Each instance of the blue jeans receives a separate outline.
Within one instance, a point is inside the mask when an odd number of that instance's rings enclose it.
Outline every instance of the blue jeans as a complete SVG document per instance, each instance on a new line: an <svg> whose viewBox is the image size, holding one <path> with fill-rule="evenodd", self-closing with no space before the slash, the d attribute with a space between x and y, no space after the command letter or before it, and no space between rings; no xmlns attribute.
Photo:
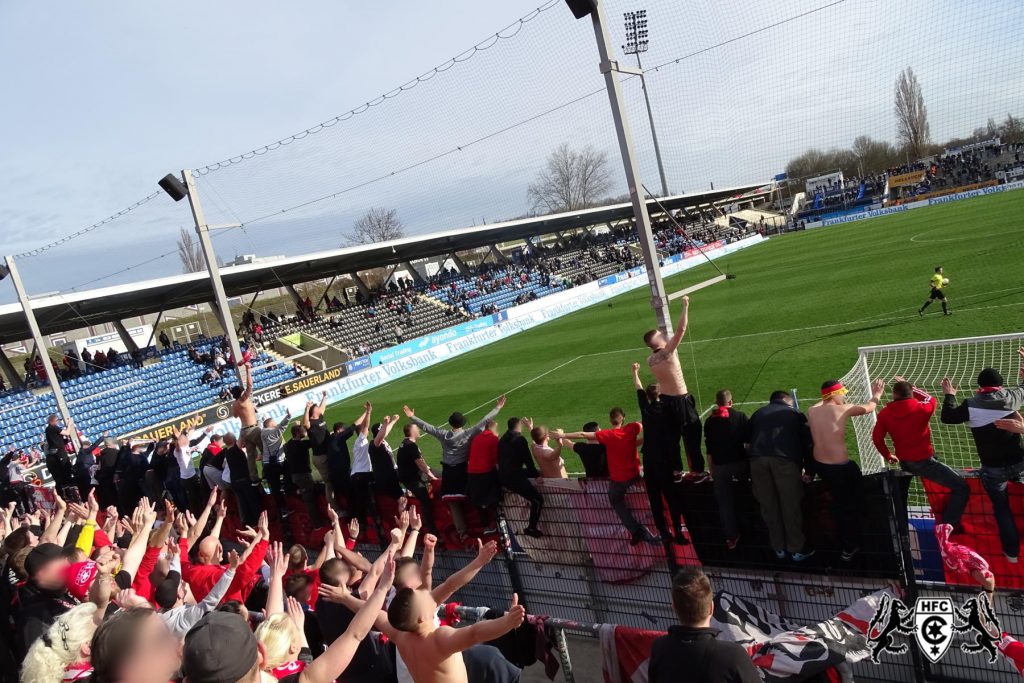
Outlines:
<svg viewBox="0 0 1024 683"><path fill-rule="evenodd" d="M1020 540L1014 517L1010 507L1009 498L1007 493L1008 481L1018 481L1024 473L1024 461L1014 465L1003 467L992 467L982 466L980 472L981 483L991 501L999 532L1000 538L1004 553L1011 558L1019 555Z"/></svg>
<svg viewBox="0 0 1024 683"><path fill-rule="evenodd" d="M931 457L921 461L901 461L900 466L904 471L935 483L950 490L950 496L943 512L941 521L955 527L959 524L970 495L970 489L966 482L959 474L943 463ZM909 489L910 479L907 479L905 488ZM905 489L904 496L905 502L907 493Z"/></svg>

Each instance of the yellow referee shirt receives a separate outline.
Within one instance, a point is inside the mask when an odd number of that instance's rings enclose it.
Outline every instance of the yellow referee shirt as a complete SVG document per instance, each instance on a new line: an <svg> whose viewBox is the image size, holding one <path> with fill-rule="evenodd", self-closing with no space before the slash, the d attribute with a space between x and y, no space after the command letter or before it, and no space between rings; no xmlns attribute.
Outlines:
<svg viewBox="0 0 1024 683"><path fill-rule="evenodd" d="M941 290L944 285L944 275L938 273L934 273L931 278L931 286L936 289Z"/></svg>

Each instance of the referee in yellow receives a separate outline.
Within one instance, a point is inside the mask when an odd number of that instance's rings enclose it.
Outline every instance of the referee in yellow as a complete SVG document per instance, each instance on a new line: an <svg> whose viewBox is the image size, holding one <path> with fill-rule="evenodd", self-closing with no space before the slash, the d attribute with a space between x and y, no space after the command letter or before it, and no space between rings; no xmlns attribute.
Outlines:
<svg viewBox="0 0 1024 683"><path fill-rule="evenodd" d="M930 285L931 289L929 297L923 304L918 311L919 315L923 317L925 309L935 300L941 301L942 308L945 315L950 315L952 314L948 307L947 299L943 290L949 283L949 279L944 276L944 271L942 266L938 266L930 279Z"/></svg>

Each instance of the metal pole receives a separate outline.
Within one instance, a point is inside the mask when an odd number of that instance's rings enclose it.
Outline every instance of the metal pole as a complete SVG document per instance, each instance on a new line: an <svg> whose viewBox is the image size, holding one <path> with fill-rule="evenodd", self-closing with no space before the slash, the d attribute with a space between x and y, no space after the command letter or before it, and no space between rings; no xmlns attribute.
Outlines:
<svg viewBox="0 0 1024 683"><path fill-rule="evenodd" d="M667 184L667 180L657 135L655 125L651 104L646 83L646 78L643 72L639 51L636 55L638 67L641 71L641 85L645 101L649 122L650 130L658 167L661 185L662 197L667 197L669 193Z"/></svg>
<svg viewBox="0 0 1024 683"><path fill-rule="evenodd" d="M604 74L631 201L633 205L636 227L652 294L651 303L660 328L668 333L672 328L668 299L661 275L645 198L641 192L642 186L630 128L622 100L621 88L617 71L635 72L622 67L612 59L613 55L603 4L600 0L594 0L591 15L600 58L600 70Z"/></svg>
<svg viewBox="0 0 1024 683"><path fill-rule="evenodd" d="M20 303L22 307L39 356L43 363L48 380L52 389L57 408L66 428L70 439L77 451L81 446L76 429L58 379L28 297L16 266L13 256L6 256L6 265Z"/></svg>
<svg viewBox="0 0 1024 683"><path fill-rule="evenodd" d="M188 188L188 197L195 224L196 230L207 265L209 275L214 291L214 299L220 312L222 327L229 341L230 348L236 364L241 362L242 356L240 346L231 316L216 257L203 211L196 188L191 170L185 168L182 172L182 179ZM241 368L238 368L239 384L243 383Z"/></svg>

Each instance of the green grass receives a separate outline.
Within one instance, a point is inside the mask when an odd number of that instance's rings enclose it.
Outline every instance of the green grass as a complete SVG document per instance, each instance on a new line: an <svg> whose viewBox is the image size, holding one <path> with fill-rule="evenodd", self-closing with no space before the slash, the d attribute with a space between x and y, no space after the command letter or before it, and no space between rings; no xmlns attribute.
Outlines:
<svg viewBox="0 0 1024 683"><path fill-rule="evenodd" d="M844 375L854 363L858 346L1003 333L1021 330L1024 301L1024 192L1010 192L863 221L782 236L719 260L719 265L738 277L700 291L691 297L690 326L679 352L690 388L702 410L710 405L718 388L730 388L737 402L764 401L772 390L796 388L803 402L814 396L823 380ZM365 399L374 403L375 420L408 404L425 420L443 424L454 409L468 413L470 419L481 417L498 394L507 393L509 401L501 417L529 415L539 423L576 430L592 418L606 425L608 408L617 404L637 416L629 366L645 358L641 335L654 324L646 287L594 306L330 406L327 420L353 420ZM936 265L942 264L951 283L947 291L955 315L945 318L936 303L922 321L915 312L928 293L927 281ZM666 280L669 293L714 275L707 264ZM439 447L427 436L420 442L429 462L438 463ZM566 458L569 471L582 471L574 455Z"/></svg>

